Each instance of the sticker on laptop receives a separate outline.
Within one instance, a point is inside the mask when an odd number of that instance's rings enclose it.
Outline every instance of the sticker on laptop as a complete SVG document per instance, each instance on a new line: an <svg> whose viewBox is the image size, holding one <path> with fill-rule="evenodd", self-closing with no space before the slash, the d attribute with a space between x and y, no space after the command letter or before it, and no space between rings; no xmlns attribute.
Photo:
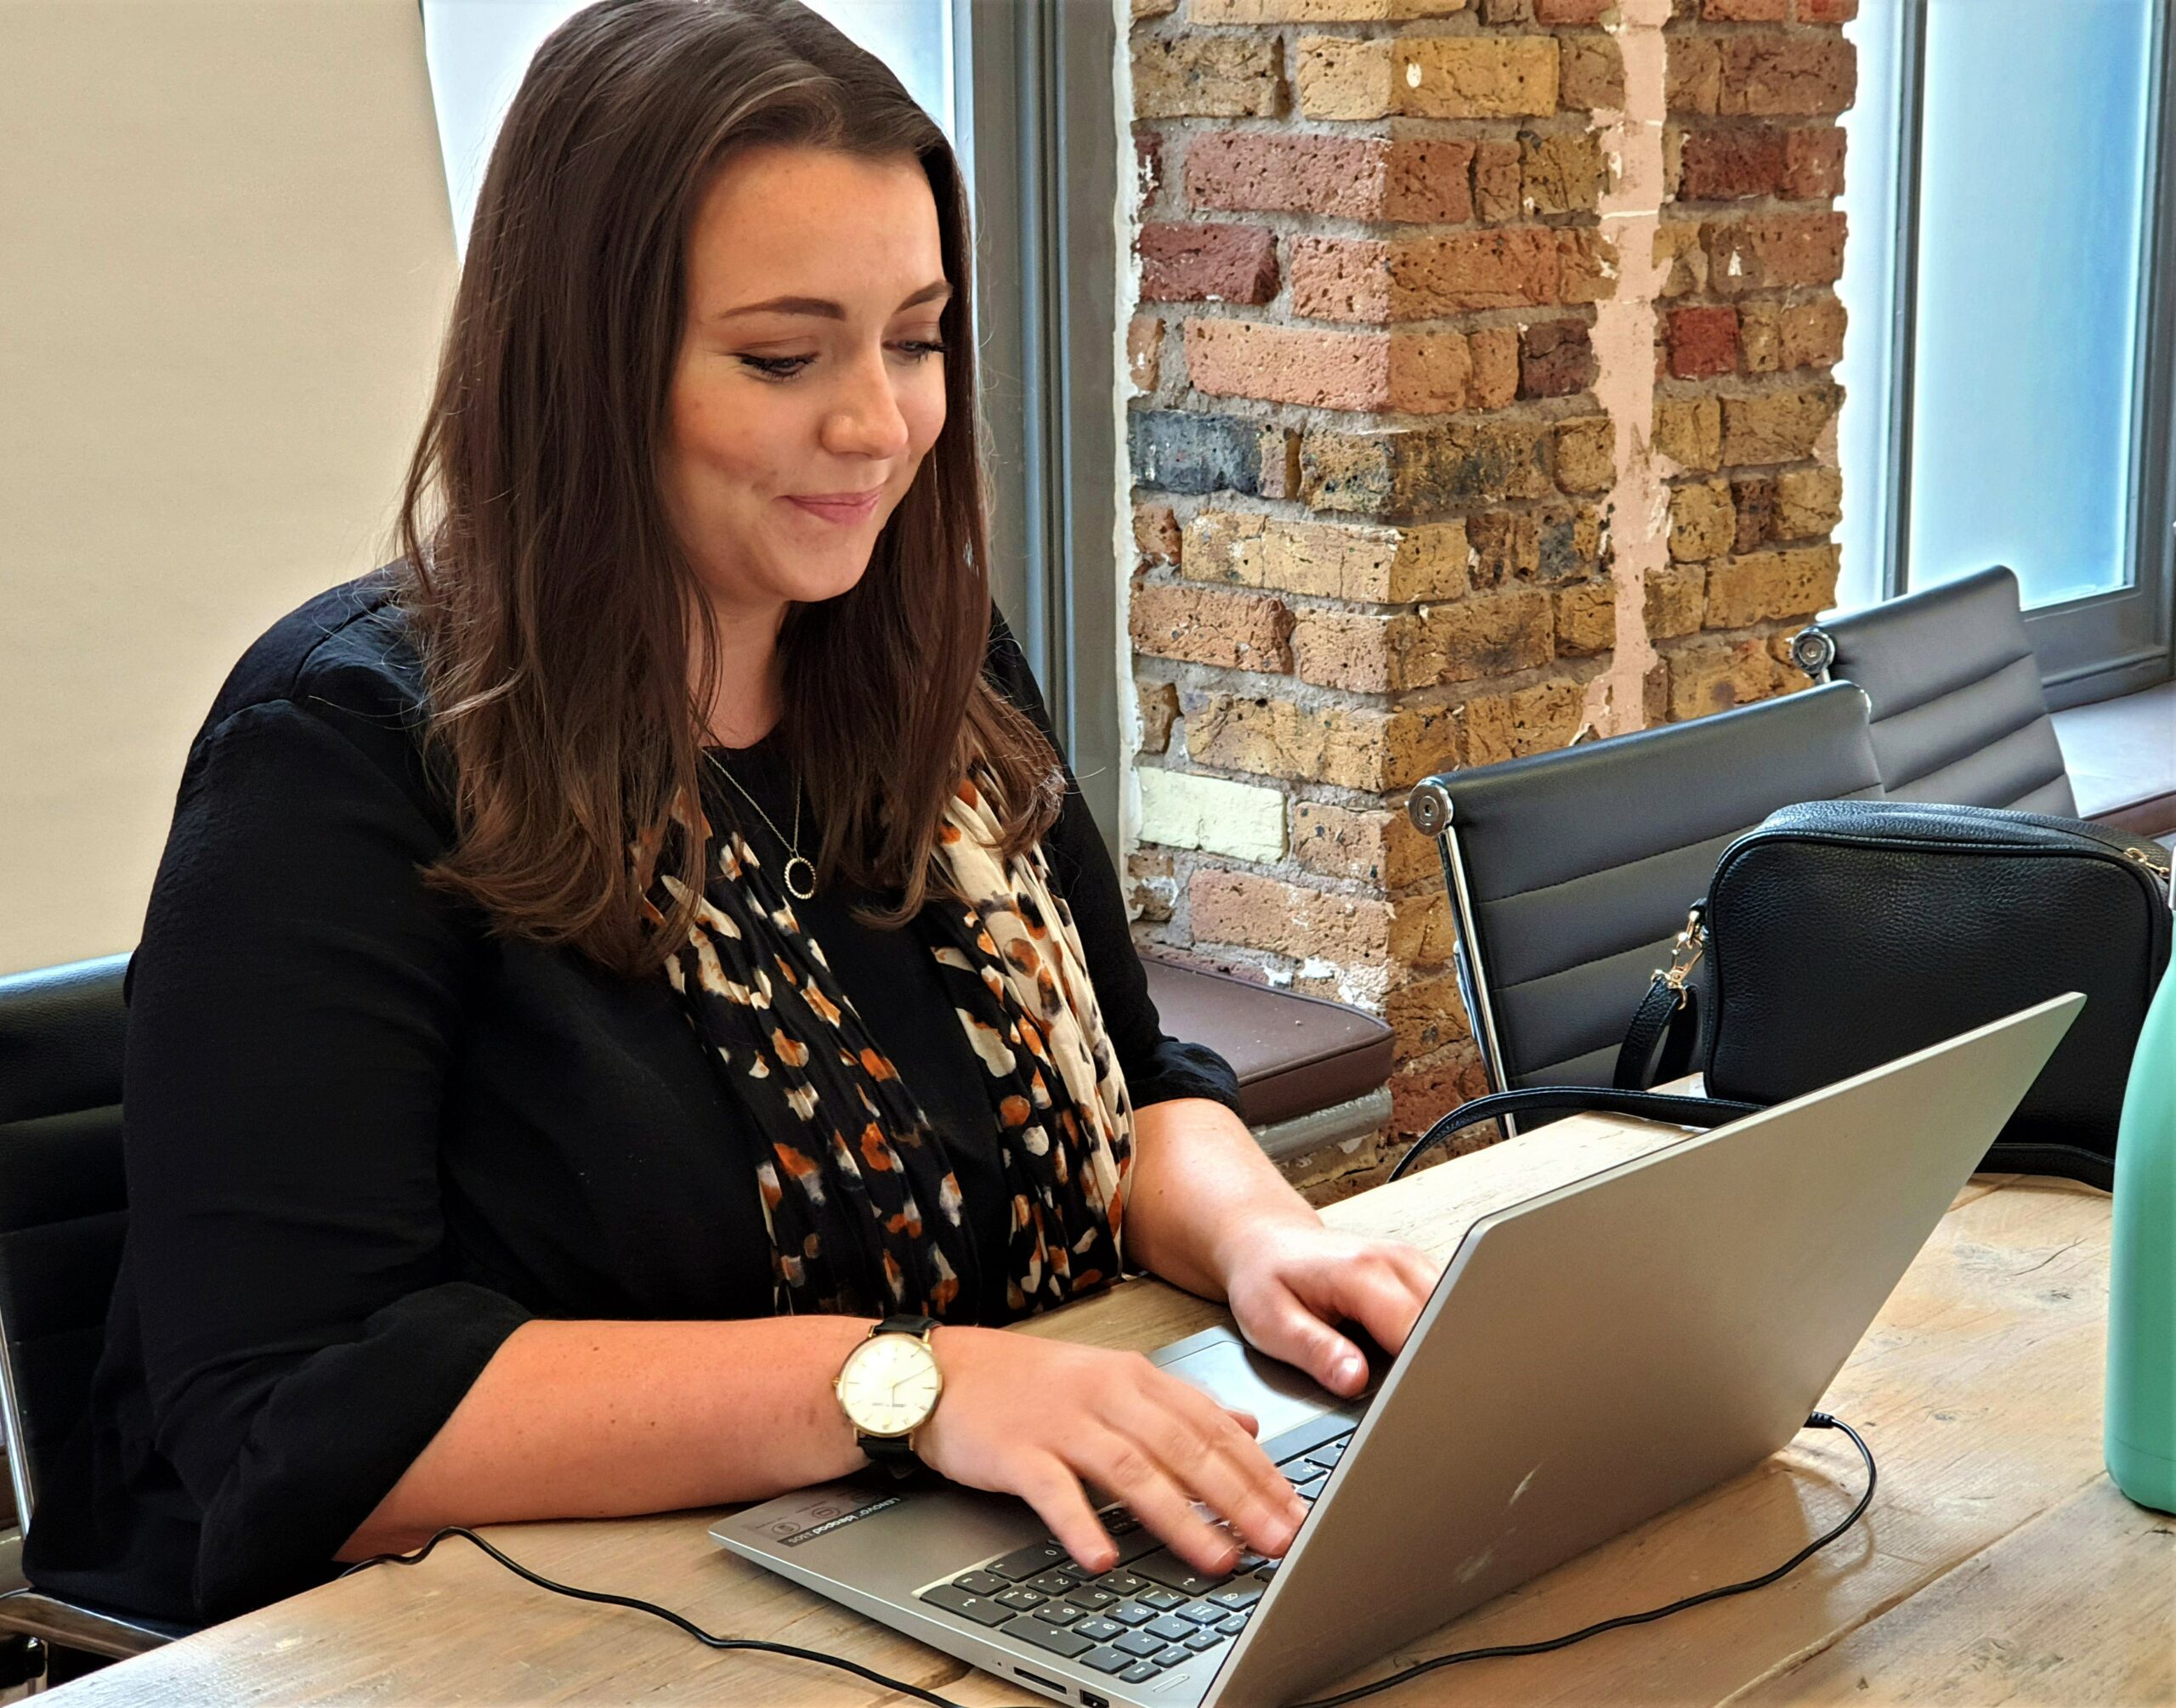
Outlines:
<svg viewBox="0 0 2176 1708"><path fill-rule="evenodd" d="M895 1494L871 1499L865 1490L847 1484L835 1484L807 1490L799 1496L765 1503L759 1510L762 1517L745 1519L740 1527L778 1546L795 1547L900 1504L904 1496Z"/></svg>

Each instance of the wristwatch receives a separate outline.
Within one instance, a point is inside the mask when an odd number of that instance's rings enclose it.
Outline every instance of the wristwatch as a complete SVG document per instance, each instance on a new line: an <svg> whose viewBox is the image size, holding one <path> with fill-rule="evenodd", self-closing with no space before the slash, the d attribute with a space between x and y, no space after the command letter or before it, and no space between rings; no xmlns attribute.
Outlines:
<svg viewBox="0 0 2176 1708"><path fill-rule="evenodd" d="M914 1454L914 1433L929 1419L943 1391L943 1379L930 1339L937 1320L922 1315L895 1315L876 1324L847 1355L833 1385L836 1397L856 1433L857 1444L870 1459L903 1477L911 1473L921 1463Z"/></svg>

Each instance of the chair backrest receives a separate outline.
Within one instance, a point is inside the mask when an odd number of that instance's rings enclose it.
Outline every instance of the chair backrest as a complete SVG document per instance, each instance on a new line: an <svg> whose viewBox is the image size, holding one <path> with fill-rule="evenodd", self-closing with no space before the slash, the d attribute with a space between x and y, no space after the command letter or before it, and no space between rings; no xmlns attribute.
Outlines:
<svg viewBox="0 0 2176 1708"><path fill-rule="evenodd" d="M1425 780L1413 790L1408 810L1418 828L1438 840L1456 923L1458 972L1492 1086L1610 1083L1617 1048L1692 902L1704 895L1719 856L1731 840L1785 804L1880 794L1862 693L1841 683L1644 732Z"/></svg>
<svg viewBox="0 0 2176 1708"><path fill-rule="evenodd" d="M1866 691L1871 708L1873 744L1887 795L1901 800L2012 808L2075 817L2077 805L2022 619L2016 576L1998 565L1953 582L1815 624L1795 638L1793 653L1811 673L1853 682Z"/></svg>
<svg viewBox="0 0 2176 1708"><path fill-rule="evenodd" d="M127 1213L121 1132L122 1073L126 1024L124 955L0 977L0 1412L20 1520L28 1530L40 1463L77 1420L88 1401L119 1260Z"/></svg>

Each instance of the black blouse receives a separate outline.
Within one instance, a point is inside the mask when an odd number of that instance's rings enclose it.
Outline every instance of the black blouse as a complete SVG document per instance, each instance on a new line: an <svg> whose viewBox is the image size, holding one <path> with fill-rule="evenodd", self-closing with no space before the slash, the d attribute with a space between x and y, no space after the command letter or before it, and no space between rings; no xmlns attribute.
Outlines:
<svg viewBox="0 0 2176 1708"><path fill-rule="evenodd" d="M90 1417L44 1478L25 1569L42 1588L179 1620L224 1617L310 1586L439 1428L507 1335L529 1317L721 1321L770 1313L770 1261L745 1128L664 976L630 982L572 953L492 936L473 908L424 887L418 870L449 846L451 820L420 747L421 669L384 571L324 593L273 627L235 667L191 749L130 980L124 1129L131 1221ZM1002 1253L1006 1195L982 1077L926 951L910 931L868 930L847 913L862 895L839 892L796 906L851 998L918 1096L953 1161L978 1253ZM1075 789L1045 845L1077 924L1102 1012L1136 1106L1191 1095L1238 1105L1234 1076L1214 1052L1164 1035L1128 931L1114 868ZM769 739L714 755L790 831L790 783ZM994 613L987 674L1048 732L1049 721L1025 659ZM767 849L779 843L728 784L713 778L708 806ZM1005 1320L1003 1274L980 1259L962 1287L985 1323Z"/></svg>

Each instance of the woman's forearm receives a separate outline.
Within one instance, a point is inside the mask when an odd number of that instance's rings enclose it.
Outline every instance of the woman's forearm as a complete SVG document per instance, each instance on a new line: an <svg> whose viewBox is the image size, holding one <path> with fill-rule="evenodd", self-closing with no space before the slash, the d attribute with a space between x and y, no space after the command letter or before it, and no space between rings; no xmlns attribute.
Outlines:
<svg viewBox="0 0 2176 1708"><path fill-rule="evenodd" d="M344 1560L416 1547L442 1526L564 1517L626 1515L762 1497L846 1474L867 1462L831 1392L832 1379L870 1321L836 1315L711 1322L530 1321L507 1338L444 1425L339 1553Z"/></svg>
<svg viewBox="0 0 2176 1708"><path fill-rule="evenodd" d="M1222 1104L1206 1099L1175 1099L1147 1106L1135 1111L1134 1154L1124 1227L1125 1259L1202 1297L1223 1298L1232 1242L1271 1222L1320 1224L1315 1213L1278 1171L1238 1116Z"/></svg>

